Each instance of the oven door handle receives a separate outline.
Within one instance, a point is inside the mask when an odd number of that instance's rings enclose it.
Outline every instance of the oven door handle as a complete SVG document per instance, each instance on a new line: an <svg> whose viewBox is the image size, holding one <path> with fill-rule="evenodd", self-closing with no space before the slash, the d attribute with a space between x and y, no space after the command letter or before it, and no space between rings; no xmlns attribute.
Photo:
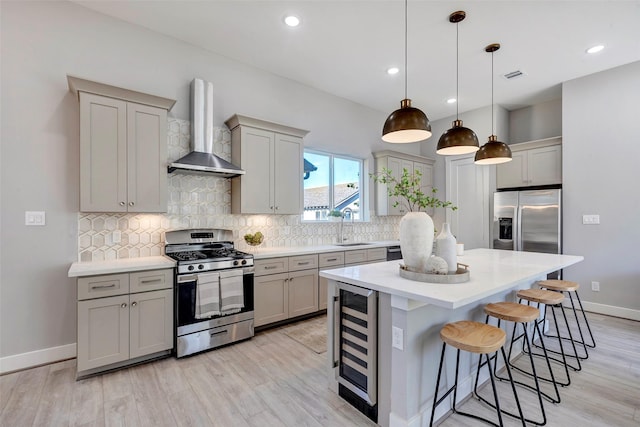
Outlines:
<svg viewBox="0 0 640 427"><path fill-rule="evenodd" d="M197 282L197 276L195 275L178 275L176 280L177 284L186 283Z"/></svg>

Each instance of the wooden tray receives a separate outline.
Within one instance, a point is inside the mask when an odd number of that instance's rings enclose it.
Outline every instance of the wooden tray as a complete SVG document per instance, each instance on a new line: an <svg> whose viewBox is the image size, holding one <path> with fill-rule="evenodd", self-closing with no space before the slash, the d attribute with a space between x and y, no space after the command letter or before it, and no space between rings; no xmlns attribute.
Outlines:
<svg viewBox="0 0 640 427"><path fill-rule="evenodd" d="M410 280L423 282L427 283L448 284L464 283L470 280L470 274L468 269L468 265L458 263L458 267L455 274L435 274L423 273L410 270L404 265L399 265L399 272L401 277Z"/></svg>

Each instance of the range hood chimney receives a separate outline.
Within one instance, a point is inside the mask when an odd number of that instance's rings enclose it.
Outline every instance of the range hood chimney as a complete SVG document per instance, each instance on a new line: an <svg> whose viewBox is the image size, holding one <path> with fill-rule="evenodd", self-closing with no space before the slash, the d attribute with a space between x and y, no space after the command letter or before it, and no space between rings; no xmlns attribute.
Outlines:
<svg viewBox="0 0 640 427"><path fill-rule="evenodd" d="M213 88L212 84L201 79L194 79L191 84L191 144L192 152L170 164L168 168L169 174L177 169L209 174L213 174L220 177L229 178L245 174L245 171L221 158L213 154L214 129L213 124Z"/></svg>

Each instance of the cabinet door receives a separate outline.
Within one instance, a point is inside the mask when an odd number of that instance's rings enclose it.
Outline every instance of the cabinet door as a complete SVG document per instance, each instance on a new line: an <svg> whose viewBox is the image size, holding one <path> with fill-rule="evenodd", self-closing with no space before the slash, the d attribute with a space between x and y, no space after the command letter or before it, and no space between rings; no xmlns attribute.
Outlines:
<svg viewBox="0 0 640 427"><path fill-rule="evenodd" d="M241 200L240 204L241 214L256 214L273 213L274 209L274 133L248 127L241 127L241 166L247 173L239 178L240 180Z"/></svg>
<svg viewBox="0 0 640 427"><path fill-rule="evenodd" d="M529 150L528 157L528 173L529 185L539 185L560 184L562 181L562 169L561 146L556 145Z"/></svg>
<svg viewBox="0 0 640 427"><path fill-rule="evenodd" d="M275 155L274 168L275 202L274 213L279 214L298 214L302 213L302 204L303 190L302 186L303 176L303 147L302 138L288 135L275 134Z"/></svg>
<svg viewBox="0 0 640 427"><path fill-rule="evenodd" d="M77 371L83 371L123 361L129 359L129 295L102 298L78 302L78 327L77 350Z"/></svg>
<svg viewBox="0 0 640 427"><path fill-rule="evenodd" d="M127 212L127 103L123 101L81 92L80 97L80 210L86 212Z"/></svg>
<svg viewBox="0 0 640 427"><path fill-rule="evenodd" d="M418 170L421 174L420 189L425 195L430 196L432 195L433 183L433 166L423 163L418 162L414 162L413 167L414 174ZM431 215L433 215L434 209L429 207L426 211Z"/></svg>
<svg viewBox="0 0 640 427"><path fill-rule="evenodd" d="M167 128L167 110L128 102L127 107L127 149L128 199L127 206L129 212L167 212Z"/></svg>
<svg viewBox="0 0 640 427"><path fill-rule="evenodd" d="M318 311L318 271L314 269L294 272L289 273L288 295L289 313L290 318Z"/></svg>
<svg viewBox="0 0 640 427"><path fill-rule="evenodd" d="M288 273L277 274L255 277L254 282L254 297L255 327L286 319L289 317L288 304Z"/></svg>
<svg viewBox="0 0 640 427"><path fill-rule="evenodd" d="M528 164L527 150L521 151L512 151L512 161L506 163L500 164L496 166L496 185L498 189L518 187L529 185L528 170Z"/></svg>
<svg viewBox="0 0 640 427"><path fill-rule="evenodd" d="M173 293L171 289L158 291L144 292L130 295L130 358L133 358L173 348Z"/></svg>
<svg viewBox="0 0 640 427"><path fill-rule="evenodd" d="M388 157L388 169L390 170L393 177L399 180L403 173L403 169L406 167L410 174L413 171L412 166L409 169L407 162L401 159L392 157ZM407 211L407 207L402 204L402 199L397 197L389 196L388 199L388 215L404 215ZM396 201L400 201L401 203L395 207L393 206Z"/></svg>

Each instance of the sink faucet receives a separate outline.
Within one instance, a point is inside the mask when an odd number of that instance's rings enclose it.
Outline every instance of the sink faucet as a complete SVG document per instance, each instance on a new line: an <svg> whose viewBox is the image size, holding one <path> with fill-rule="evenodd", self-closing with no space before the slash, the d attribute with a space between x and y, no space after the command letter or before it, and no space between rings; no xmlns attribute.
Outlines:
<svg viewBox="0 0 640 427"><path fill-rule="evenodd" d="M348 211L351 221L352 225L354 221L354 217L352 209L348 207L345 207L342 212L340 225L339 236L339 242L337 243L343 243L346 239L343 234L344 228L344 219Z"/></svg>

